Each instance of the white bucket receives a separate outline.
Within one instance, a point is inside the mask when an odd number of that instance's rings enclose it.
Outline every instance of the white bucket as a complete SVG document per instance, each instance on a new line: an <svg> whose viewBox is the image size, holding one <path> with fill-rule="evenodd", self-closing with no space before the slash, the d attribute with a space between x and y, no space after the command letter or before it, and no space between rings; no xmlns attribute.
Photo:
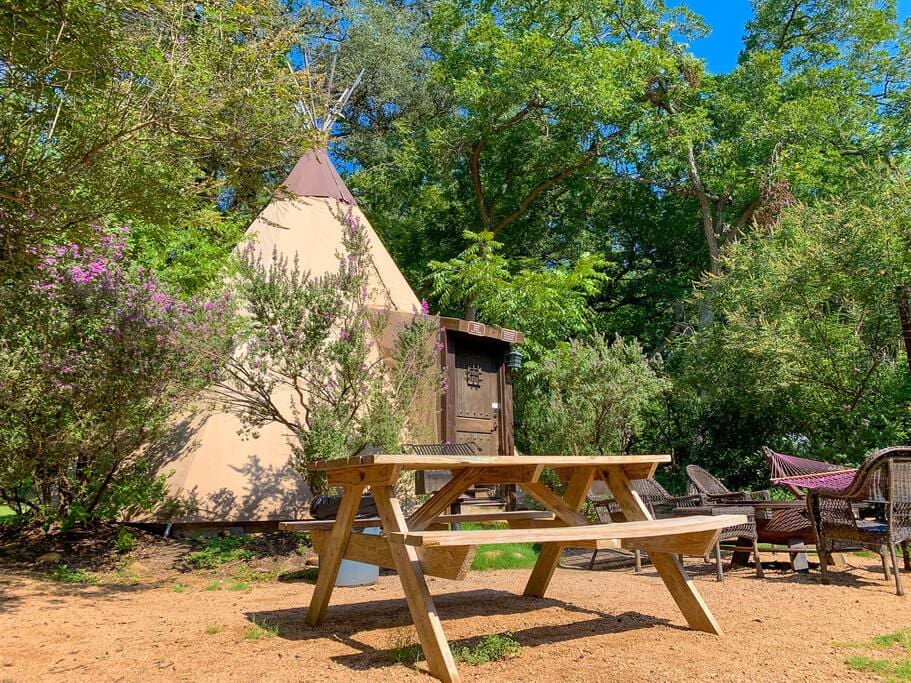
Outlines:
<svg viewBox="0 0 911 683"><path fill-rule="evenodd" d="M335 587L347 587L368 585L372 585L377 582L379 573L379 566L350 560L342 559L339 570L335 583ZM373 535L381 535L382 531L380 527L373 527L364 529L362 533Z"/></svg>

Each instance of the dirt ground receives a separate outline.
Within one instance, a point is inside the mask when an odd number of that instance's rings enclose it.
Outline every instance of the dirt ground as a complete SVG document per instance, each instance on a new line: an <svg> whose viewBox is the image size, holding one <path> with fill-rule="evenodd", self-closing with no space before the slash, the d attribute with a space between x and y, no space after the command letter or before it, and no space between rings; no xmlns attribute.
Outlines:
<svg viewBox="0 0 911 683"><path fill-rule="evenodd" d="M749 567L729 571L723 584L715 581L713 567L696 558L687 560L698 587L726 631L721 638L690 631L650 565L639 575L609 559L592 572L584 568L588 558L579 556L557 571L546 599L521 597L528 570L472 572L463 583L431 578L430 586L450 640L456 646L475 643L484 634L508 632L523 646L518 658L459 669L465 681L785 681L876 680L847 668L845 641L859 641L911 625L911 597L898 598L879 570L878 558L848 557L852 569L838 572L836 585L821 586L816 572L804 575L770 567L765 580L757 579ZM134 552L128 562L97 585L63 585L46 580L40 572L10 563L0 565L0 681L430 681L422 661L414 668L389 663L388 649L414 637L400 586L395 575L382 575L377 586L335 589L324 626L313 630L303 622L313 586L309 581L266 580L251 583L246 590L211 589L212 572L181 567L178 551L162 544ZM278 631L253 641L248 633L254 621ZM290 560L286 557L261 560L283 570Z"/></svg>

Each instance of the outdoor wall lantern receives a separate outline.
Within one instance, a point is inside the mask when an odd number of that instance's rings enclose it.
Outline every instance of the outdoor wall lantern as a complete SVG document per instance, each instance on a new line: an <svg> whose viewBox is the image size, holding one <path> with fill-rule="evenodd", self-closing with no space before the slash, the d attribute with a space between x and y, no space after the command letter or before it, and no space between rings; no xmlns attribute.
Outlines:
<svg viewBox="0 0 911 683"><path fill-rule="evenodd" d="M520 369L522 366L523 356L521 352L515 349L508 352L505 357L505 363L507 368L514 370Z"/></svg>

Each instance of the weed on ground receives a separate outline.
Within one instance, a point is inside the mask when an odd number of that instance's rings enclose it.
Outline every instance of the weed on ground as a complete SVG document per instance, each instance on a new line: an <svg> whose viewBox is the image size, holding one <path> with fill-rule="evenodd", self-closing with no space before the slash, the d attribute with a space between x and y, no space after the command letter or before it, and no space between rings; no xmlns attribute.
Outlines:
<svg viewBox="0 0 911 683"><path fill-rule="evenodd" d="M893 632L877 636L868 641L836 644L839 647L867 651L863 654L855 654L846 658L845 663L849 669L877 675L887 683L902 683L911 682L911 627Z"/></svg>
<svg viewBox="0 0 911 683"><path fill-rule="evenodd" d="M60 583L73 584L98 584L98 578L83 568L71 569L65 564L60 564L48 574L48 578L53 581Z"/></svg>

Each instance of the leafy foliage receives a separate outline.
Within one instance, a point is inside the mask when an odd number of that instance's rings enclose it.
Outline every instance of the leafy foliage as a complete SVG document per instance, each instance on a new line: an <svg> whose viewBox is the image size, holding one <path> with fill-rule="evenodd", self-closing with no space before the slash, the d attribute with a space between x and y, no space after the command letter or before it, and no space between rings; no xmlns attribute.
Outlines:
<svg viewBox="0 0 911 683"><path fill-rule="evenodd" d="M250 536L223 536L209 539L204 543L203 547L188 554L186 559L193 567L203 569L214 569L223 564L243 560L253 559L256 555L250 547Z"/></svg>
<svg viewBox="0 0 911 683"><path fill-rule="evenodd" d="M546 268L521 268L513 272L508 261L501 253L502 245L491 232L474 233L466 230L465 235L470 244L462 253L446 262L431 262L433 293L444 310L458 316L466 309L480 320L490 324L527 330L532 353L566 338L592 331L592 313L586 302L604 279L604 262L595 255L585 254L569 268L556 265Z"/></svg>
<svg viewBox="0 0 911 683"><path fill-rule="evenodd" d="M94 222L131 222L138 257L168 280L192 291L210 281L275 179L312 140L293 109L301 91L300 74L287 68L288 53L308 28L309 13L295 14L274 0L255 0L242 4L216 0L189 4L181 0L159 0L137 4L118 0L103 4L82 0L60 4L31 0L4 4L0 26L0 165L0 265L5 271L29 260L28 244L91 240Z"/></svg>
<svg viewBox="0 0 911 683"><path fill-rule="evenodd" d="M772 235L756 236L737 245L726 260L727 274L707 282L702 295L714 298L720 317L712 327L691 337L681 346L687 358L678 385L682 398L715 421L715 427L703 432L705 443L696 445L698 453L724 455L713 429L728 429L731 423L753 426L728 437L732 447L757 448L764 439L784 450L799 451L823 460L855 464L870 449L907 440L911 426L908 404L911 399L911 378L899 332L895 287L907 282L911 269L908 247L911 229L906 196L900 193L796 208L788 212ZM737 445L736 438L750 439Z"/></svg>
<svg viewBox="0 0 911 683"><path fill-rule="evenodd" d="M83 568L70 569L68 565L64 563L57 566L54 570L49 573L48 578L54 582L68 584L97 584L98 578Z"/></svg>
<svg viewBox="0 0 911 683"><path fill-rule="evenodd" d="M239 264L238 286L250 318L239 340L239 351L223 358L228 376L215 388L223 403L241 416L249 433L272 421L283 425L296 437L294 448L297 464L315 493L325 488L321 474L307 469L309 463L318 460L352 456L367 444L391 453L400 450L416 402L431 389L434 363L433 346L438 323L424 311L416 312L411 321L395 329L395 341L387 352L378 342L392 323L388 312L371 307L374 296L371 274L373 269L366 232L351 211L338 216L344 225L339 270L317 278L276 253L267 266L251 247Z"/></svg>
<svg viewBox="0 0 911 683"><path fill-rule="evenodd" d="M612 344L596 334L591 342L573 341L559 345L543 357L522 403L521 423L524 446L532 453L563 453L577 455L602 455L626 452L644 425L644 414L662 388L662 382L642 355L641 347L636 342L618 339Z"/></svg>
<svg viewBox="0 0 911 683"><path fill-rule="evenodd" d="M125 528L118 529L118 531L114 541L114 547L117 552L123 554L128 553L134 549L138 544L136 537Z"/></svg>
<svg viewBox="0 0 911 683"><path fill-rule="evenodd" d="M105 234L93 248L71 244L37 252L38 263L32 277L8 282L0 291L0 448L5 453L0 470L0 497L18 510L28 510L37 521L67 525L94 520L109 520L152 508L163 501L166 490L164 477L154 478L154 465L139 448L160 437L169 414L182 407L216 370L206 350L220 346L230 303L225 299L179 301L164 291L153 274L128 262L123 233Z"/></svg>

